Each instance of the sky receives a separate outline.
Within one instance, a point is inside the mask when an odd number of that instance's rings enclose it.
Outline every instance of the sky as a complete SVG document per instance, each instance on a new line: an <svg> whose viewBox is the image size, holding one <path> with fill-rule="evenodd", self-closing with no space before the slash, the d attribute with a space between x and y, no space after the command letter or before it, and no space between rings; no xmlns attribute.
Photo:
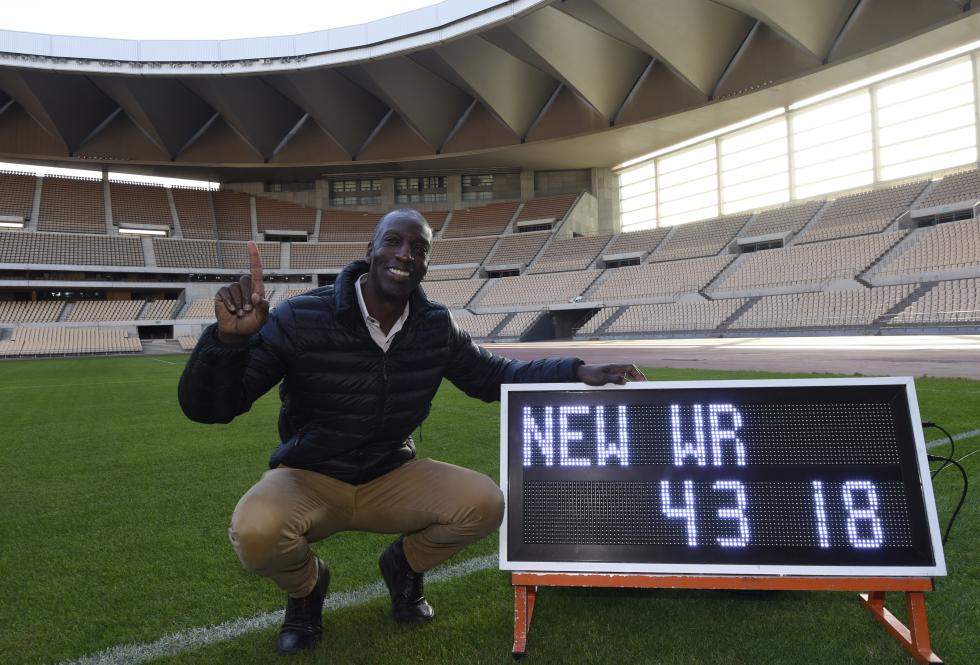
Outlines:
<svg viewBox="0 0 980 665"><path fill-rule="evenodd" d="M439 3L439 0L237 0L233 3L220 0L33 0L7 0L0 15L0 29L66 35L144 40L161 39L228 39L262 36L289 35L363 23Z"/></svg>

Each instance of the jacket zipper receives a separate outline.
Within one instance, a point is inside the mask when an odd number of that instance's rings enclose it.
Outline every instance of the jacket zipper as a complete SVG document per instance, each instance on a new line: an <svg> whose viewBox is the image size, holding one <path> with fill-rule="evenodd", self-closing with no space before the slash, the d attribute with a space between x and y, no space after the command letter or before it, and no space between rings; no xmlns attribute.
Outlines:
<svg viewBox="0 0 980 665"><path fill-rule="evenodd" d="M382 352L382 383L380 404L379 425L379 432L384 429L387 409L387 401L389 389L389 380L387 360L388 357L387 352Z"/></svg>

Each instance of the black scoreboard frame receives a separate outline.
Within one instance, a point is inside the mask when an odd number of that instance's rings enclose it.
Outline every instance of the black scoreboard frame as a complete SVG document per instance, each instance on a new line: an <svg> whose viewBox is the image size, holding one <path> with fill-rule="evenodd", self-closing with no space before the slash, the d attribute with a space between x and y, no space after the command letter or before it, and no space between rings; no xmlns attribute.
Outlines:
<svg viewBox="0 0 980 665"><path fill-rule="evenodd" d="M553 383L549 384L510 384L502 386L500 428L500 484L505 496L506 508L500 532L499 565L501 570L583 573L686 575L816 576L851 577L921 577L946 575L946 569L935 502L913 380L909 377L881 377L876 378L740 380L656 382L652 381L636 382L621 386L590 387L584 384ZM924 537L931 548L932 563L923 565L804 565L757 563L686 563L679 561L643 562L590 558L589 552L595 553L595 546L581 548L584 554L577 560L554 560L511 558L509 544L515 494L523 495L523 488L516 492L516 483L523 482L522 441L510 442L511 424L511 396L537 393L556 396L611 391L668 391L711 391L736 392L740 389L768 389L781 392L809 388L845 387L895 387L903 392L907 409L901 409L895 416L904 420L898 424L898 444L906 448L906 458L901 465L903 472L911 462L918 476L919 493L905 495L921 502L922 522L929 533ZM521 477L511 486L515 468ZM511 447L517 459L516 467L510 458ZM609 466L603 473L609 476Z"/></svg>

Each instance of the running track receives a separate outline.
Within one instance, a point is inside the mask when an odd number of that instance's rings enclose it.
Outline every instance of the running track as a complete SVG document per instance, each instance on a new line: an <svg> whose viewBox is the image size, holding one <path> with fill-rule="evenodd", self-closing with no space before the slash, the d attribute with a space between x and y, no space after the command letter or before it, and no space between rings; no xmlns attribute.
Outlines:
<svg viewBox="0 0 980 665"><path fill-rule="evenodd" d="M980 335L950 335L946 336L895 336L736 338L617 340L490 344L487 348L497 354L512 358L525 359L574 355L588 362L631 362L644 367L699 368L726 370L750 370L860 374L868 376L916 376L955 377L980 380Z"/></svg>

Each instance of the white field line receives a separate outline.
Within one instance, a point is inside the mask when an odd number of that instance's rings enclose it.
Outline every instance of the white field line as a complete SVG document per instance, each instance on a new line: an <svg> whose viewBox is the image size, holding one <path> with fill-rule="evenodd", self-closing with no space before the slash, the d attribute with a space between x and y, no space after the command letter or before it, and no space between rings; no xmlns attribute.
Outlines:
<svg viewBox="0 0 980 665"><path fill-rule="evenodd" d="M284 618L284 609L231 620L217 625L192 629L168 635L150 643L118 645L74 661L62 661L61 665L128 665L166 656L171 656L228 640L279 625ZM346 592L330 593L324 604L325 611L334 611L368 602L374 599L387 596L387 591L381 581L373 584ZM471 559L455 564L435 569L426 575L428 582L437 582L455 579L497 566L498 555L494 554Z"/></svg>
<svg viewBox="0 0 980 665"><path fill-rule="evenodd" d="M0 391L13 390L39 389L72 387L84 387L139 383L149 383L154 381L147 379L135 379L131 380L126 380L95 382L67 383L59 384L44 384L0 386Z"/></svg>
<svg viewBox="0 0 980 665"><path fill-rule="evenodd" d="M160 359L152 357L148 359L158 362L170 365L175 365L178 364L170 361L167 361Z"/></svg>
<svg viewBox="0 0 980 665"><path fill-rule="evenodd" d="M980 429L976 429L969 431L960 433L952 436L954 442L972 438L980 435ZM927 441L926 448L931 449L949 443L948 439L944 437L940 438Z"/></svg>

